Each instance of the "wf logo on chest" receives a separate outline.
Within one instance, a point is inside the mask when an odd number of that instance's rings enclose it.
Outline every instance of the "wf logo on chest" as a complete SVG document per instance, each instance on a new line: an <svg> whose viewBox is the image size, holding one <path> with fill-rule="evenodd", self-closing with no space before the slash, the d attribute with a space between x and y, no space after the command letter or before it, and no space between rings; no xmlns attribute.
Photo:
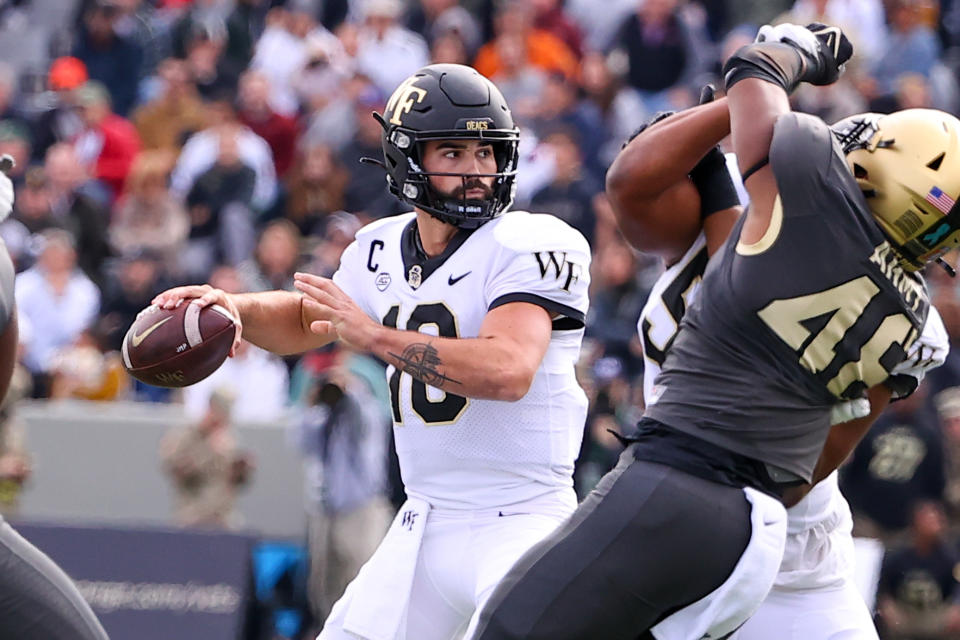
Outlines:
<svg viewBox="0 0 960 640"><path fill-rule="evenodd" d="M582 272L582 266L576 263L567 260L567 252L546 251L533 253L540 270L541 278L544 279L551 275L559 281L563 281L562 289L568 292L570 291L570 286L578 281Z"/></svg>
<svg viewBox="0 0 960 640"><path fill-rule="evenodd" d="M401 527L406 528L406 530L410 531L414 528L415 520L419 514L417 511L411 509L404 512L402 516L401 523Z"/></svg>

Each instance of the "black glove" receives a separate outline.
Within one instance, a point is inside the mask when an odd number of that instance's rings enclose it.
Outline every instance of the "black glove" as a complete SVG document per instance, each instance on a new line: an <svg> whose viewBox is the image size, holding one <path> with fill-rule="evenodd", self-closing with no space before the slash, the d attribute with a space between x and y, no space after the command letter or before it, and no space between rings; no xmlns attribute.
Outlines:
<svg viewBox="0 0 960 640"><path fill-rule="evenodd" d="M816 85L830 85L838 79L847 61L852 57L853 51L852 44L843 32L837 27L833 27L819 23L811 23L804 27L815 35L820 44L820 54L817 59L816 64L812 66L801 80Z"/></svg>
<svg viewBox="0 0 960 640"><path fill-rule="evenodd" d="M803 27L792 24L762 27L755 42L740 48L724 65L723 72L727 90L743 79L757 78L780 86L790 94L801 81L817 85L828 85L837 80L845 63L849 60L853 52L852 44L839 29L816 23Z"/></svg>
<svg viewBox="0 0 960 640"><path fill-rule="evenodd" d="M665 110L656 112L648 121L640 125L627 139L621 146L621 150L626 147L629 143L649 127L658 122L676 113L676 110Z"/></svg>

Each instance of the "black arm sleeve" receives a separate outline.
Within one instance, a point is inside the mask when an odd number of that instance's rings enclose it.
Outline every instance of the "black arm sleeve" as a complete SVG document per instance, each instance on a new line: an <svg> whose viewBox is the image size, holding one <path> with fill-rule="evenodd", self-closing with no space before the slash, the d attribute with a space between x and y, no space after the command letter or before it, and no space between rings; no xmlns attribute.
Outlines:
<svg viewBox="0 0 960 640"><path fill-rule="evenodd" d="M725 86L727 91L738 82L750 78L756 78L777 85L790 94L802 80L807 70L805 59L793 46L776 42L765 42L746 45L737 50L725 63L723 69Z"/></svg>

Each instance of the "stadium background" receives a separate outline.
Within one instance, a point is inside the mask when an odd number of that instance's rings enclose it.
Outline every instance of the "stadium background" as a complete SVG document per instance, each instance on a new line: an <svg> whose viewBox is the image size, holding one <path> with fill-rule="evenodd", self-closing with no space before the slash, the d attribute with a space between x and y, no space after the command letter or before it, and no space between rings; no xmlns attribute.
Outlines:
<svg viewBox="0 0 960 640"><path fill-rule="evenodd" d="M923 0L172 0L1 0L0 16L0 152L15 156L16 209L0 230L17 266L23 349L14 392L0 411L0 510L75 575L114 638L294 638L306 628L303 589L305 515L322 503L299 424L322 384L345 370L386 419L385 390L375 362L330 350L282 360L251 347L202 384L178 394L133 383L122 371L117 350L129 323L155 293L173 284L209 281L229 291L291 289L294 270L332 275L340 253L363 223L404 210L386 191L382 171L357 160L379 154L379 127L370 116L404 77L429 62L469 63L500 85L523 131L517 207L556 214L583 232L593 247L593 291L580 375L592 403L576 480L581 495L611 466L620 447L606 429L623 430L635 422L640 410L642 364L634 325L660 264L627 248L617 232L602 188L605 169L630 131L658 110L690 106L703 83L716 80L720 61L769 21L824 22L843 26L858 51L840 82L827 88L803 87L794 97L795 106L832 122L853 113L933 106L956 114L960 105L960 2ZM873 595L884 550L888 569L879 581L881 610L889 618L905 607L933 620L928 638L960 637L957 535L960 531L960 352L955 352L911 400L893 405L843 471L842 485L855 511L856 529L867 564L858 571L866 592ZM214 494L194 505L177 471L176 455L192 453L184 433L230 413L210 458L223 468ZM960 337L960 300L956 282L933 269L933 295L955 343ZM389 498L401 498L395 469L391 468ZM921 553L933 539L937 553Z"/></svg>

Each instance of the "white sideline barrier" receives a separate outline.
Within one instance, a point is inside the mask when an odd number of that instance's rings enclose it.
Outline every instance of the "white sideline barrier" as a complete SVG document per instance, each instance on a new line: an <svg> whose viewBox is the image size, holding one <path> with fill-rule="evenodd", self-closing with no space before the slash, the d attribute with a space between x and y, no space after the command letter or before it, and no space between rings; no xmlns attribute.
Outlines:
<svg viewBox="0 0 960 640"><path fill-rule="evenodd" d="M103 403L71 401L22 401L15 410L26 428L27 447L33 456L34 474L21 496L18 518L79 524L124 525L173 525L171 485L160 467L159 440L171 428L186 422L180 405L122 402ZM250 482L240 494L237 505L244 525L241 530L268 537L301 538L305 529L301 459L287 443L285 424L236 424L235 431L240 446L253 452L256 466Z"/></svg>

